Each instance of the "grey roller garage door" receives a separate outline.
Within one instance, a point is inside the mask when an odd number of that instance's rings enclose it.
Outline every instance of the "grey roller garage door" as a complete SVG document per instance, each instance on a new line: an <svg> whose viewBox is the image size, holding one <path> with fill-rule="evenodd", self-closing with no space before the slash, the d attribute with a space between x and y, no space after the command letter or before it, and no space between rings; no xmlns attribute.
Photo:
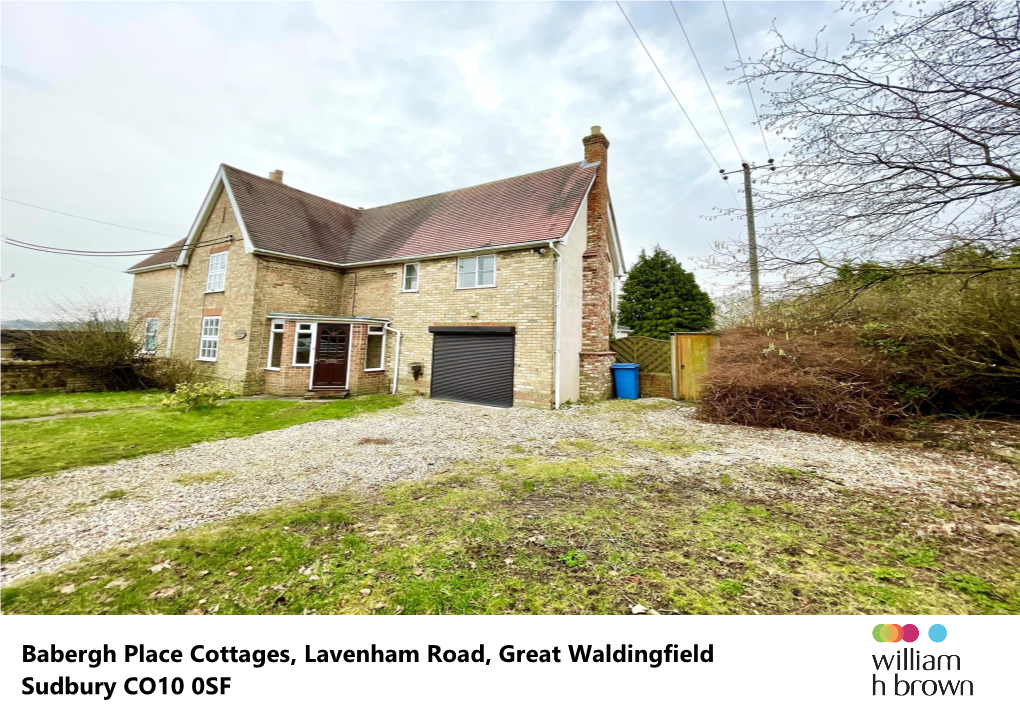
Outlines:
<svg viewBox="0 0 1020 721"><path fill-rule="evenodd" d="M431 385L431 396L437 399L506 407L513 406L514 372L514 328L498 326L471 326L455 327L435 326L428 329L433 335L433 351Z"/></svg>

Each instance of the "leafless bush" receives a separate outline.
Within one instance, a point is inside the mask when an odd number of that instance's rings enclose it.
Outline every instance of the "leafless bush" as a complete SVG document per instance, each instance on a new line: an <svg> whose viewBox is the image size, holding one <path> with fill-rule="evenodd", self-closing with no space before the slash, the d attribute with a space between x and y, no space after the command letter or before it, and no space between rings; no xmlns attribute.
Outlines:
<svg viewBox="0 0 1020 721"><path fill-rule="evenodd" d="M821 333L777 333L747 327L729 332L713 358L712 367L703 380L698 416L706 421L822 433L860 440L880 440L893 436L892 423L907 414L903 405L892 391L889 380L890 368L882 359L868 358L851 328L832 328Z"/></svg>
<svg viewBox="0 0 1020 721"><path fill-rule="evenodd" d="M139 382L143 387L164 389L172 392L180 384L188 384L197 380L198 370L197 362L186 359L176 358L140 356L135 361L134 366Z"/></svg>
<svg viewBox="0 0 1020 721"><path fill-rule="evenodd" d="M49 332L31 335L30 351L38 357L63 362L92 377L107 390L121 390L134 387L136 382L133 364L139 347L129 330L122 302L114 297L104 297L83 292L76 298L61 300L50 300L46 312L57 327Z"/></svg>

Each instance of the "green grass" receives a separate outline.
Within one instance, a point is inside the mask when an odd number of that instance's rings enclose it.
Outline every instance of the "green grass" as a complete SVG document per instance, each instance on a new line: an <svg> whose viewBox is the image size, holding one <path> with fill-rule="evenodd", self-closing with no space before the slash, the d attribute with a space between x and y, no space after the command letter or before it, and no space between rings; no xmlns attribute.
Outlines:
<svg viewBox="0 0 1020 721"><path fill-rule="evenodd" d="M69 393L5 394L0 401L0 419L4 420L40 417L44 416L130 408L158 405L164 394L150 390L145 391Z"/></svg>
<svg viewBox="0 0 1020 721"><path fill-rule="evenodd" d="M422 481L398 484L358 496L338 496L241 517L129 549L117 549L54 573L23 579L2 590L5 613L379 613L452 614L505 613L628 613L635 603L661 613L894 614L1020 613L1020 538L916 535L914 528L941 521L939 509L914 498L884 497L819 483L824 492L792 499L785 473L767 470L726 487L701 477L656 477L622 467L620 459L604 454L583 458L515 458L458 466ZM956 523L972 523L984 510L952 508ZM802 478L807 495L811 478Z"/></svg>
<svg viewBox="0 0 1020 721"><path fill-rule="evenodd" d="M114 414L85 417L73 417L9 425L4 428L0 460L2 464L2 478L11 479L43 474L81 466L110 463L118 460L187 446L195 443L249 435L313 421L343 418L399 405L402 401L392 394L352 398L324 403L309 403L281 400L236 402L185 413L166 409L128 410Z"/></svg>
<svg viewBox="0 0 1020 721"><path fill-rule="evenodd" d="M187 473L177 477L172 482L183 485L190 485L215 482L221 480L228 480L236 474L228 471L217 470L213 471L197 473Z"/></svg>

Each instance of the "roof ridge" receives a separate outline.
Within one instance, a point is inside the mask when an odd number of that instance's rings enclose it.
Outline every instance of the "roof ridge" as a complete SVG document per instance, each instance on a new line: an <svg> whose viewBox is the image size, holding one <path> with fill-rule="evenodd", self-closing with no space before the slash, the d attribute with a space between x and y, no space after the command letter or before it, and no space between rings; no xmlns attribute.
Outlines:
<svg viewBox="0 0 1020 721"><path fill-rule="evenodd" d="M221 166L252 177L265 182L289 190L337 205L356 213L360 210L337 201L290 186L280 182L275 181L225 163L221 163Z"/></svg>
<svg viewBox="0 0 1020 721"><path fill-rule="evenodd" d="M587 165L583 163L572 162L567 164L562 165L509 177L440 192L405 200L386 204L365 209L365 211L387 208L406 203L414 202L430 198L460 191L478 188L493 184L522 178L568 167L578 167L584 169L597 166L598 163Z"/></svg>

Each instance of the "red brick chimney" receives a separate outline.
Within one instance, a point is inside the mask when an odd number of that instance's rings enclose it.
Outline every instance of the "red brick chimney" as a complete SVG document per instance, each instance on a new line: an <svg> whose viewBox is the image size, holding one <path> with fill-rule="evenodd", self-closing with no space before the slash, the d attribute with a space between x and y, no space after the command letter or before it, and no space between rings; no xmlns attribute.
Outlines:
<svg viewBox="0 0 1020 721"><path fill-rule="evenodd" d="M609 250L610 237L608 204L607 163L608 139L603 135L599 126L593 126L590 134L583 139L586 164L599 163L595 179L587 199L587 244L583 259L582 334L582 350L580 354L580 394L582 400L602 400L610 397L612 392L610 369L616 355L609 349L610 329L610 310L612 271Z"/></svg>

